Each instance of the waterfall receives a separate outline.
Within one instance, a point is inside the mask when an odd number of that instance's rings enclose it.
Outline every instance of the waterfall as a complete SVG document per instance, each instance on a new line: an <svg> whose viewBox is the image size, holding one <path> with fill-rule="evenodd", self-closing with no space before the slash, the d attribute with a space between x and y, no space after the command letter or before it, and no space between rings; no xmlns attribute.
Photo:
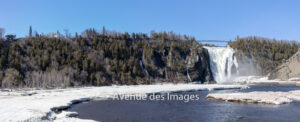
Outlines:
<svg viewBox="0 0 300 122"><path fill-rule="evenodd" d="M210 67L214 78L217 83L222 83L231 82L230 80L232 79L234 75L238 73L237 68L238 68L238 64L236 59L234 55L234 51L232 48L228 47L211 47L205 46L204 49L205 47L208 51L210 59Z"/></svg>
<svg viewBox="0 0 300 122"><path fill-rule="evenodd" d="M187 63L185 60L186 67L187 77L189 82L191 82L192 81L188 71L189 69L190 60L189 59Z"/></svg>

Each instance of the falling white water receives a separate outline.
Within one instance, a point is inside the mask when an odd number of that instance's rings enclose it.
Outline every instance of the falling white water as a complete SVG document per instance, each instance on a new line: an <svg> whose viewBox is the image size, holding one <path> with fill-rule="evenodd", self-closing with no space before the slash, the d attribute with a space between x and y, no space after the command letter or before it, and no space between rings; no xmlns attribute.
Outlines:
<svg viewBox="0 0 300 122"><path fill-rule="evenodd" d="M186 66L187 77L189 82L191 82L192 81L188 71L189 69L189 64L191 63L189 59L187 64L186 60L185 62Z"/></svg>
<svg viewBox="0 0 300 122"><path fill-rule="evenodd" d="M214 78L217 83L222 83L231 82L230 80L232 79L234 74L233 69L234 66L236 70L235 74L236 73L238 73L237 68L238 70L238 64L236 59L234 55L234 51L232 48L228 47L209 47L205 46L204 49L205 47L208 51L210 59L210 67Z"/></svg>

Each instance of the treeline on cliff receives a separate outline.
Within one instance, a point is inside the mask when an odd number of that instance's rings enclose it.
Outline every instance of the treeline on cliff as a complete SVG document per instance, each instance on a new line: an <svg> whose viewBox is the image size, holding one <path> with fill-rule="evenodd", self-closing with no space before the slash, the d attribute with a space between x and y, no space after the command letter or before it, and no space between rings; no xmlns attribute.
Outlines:
<svg viewBox="0 0 300 122"><path fill-rule="evenodd" d="M230 42L229 45L233 48L237 50L237 54L236 54L239 61L254 61L256 62L252 64L259 70L259 75L266 75L275 69L279 66L286 60L290 58L292 56L297 52L299 48L299 44L295 41L290 41L280 40L270 39L259 37L247 37L245 38L237 38L234 42Z"/></svg>
<svg viewBox="0 0 300 122"><path fill-rule="evenodd" d="M30 27L29 37L16 39L14 35L6 35L6 39L0 39L0 84L2 88L25 87L41 87L46 88L76 86L87 86L91 85L96 86L116 84L149 84L157 82L186 82L195 81L204 82L212 79L207 59L207 54L200 44L195 41L195 38L184 35L175 34L172 32L156 32L152 31L150 35L143 33L122 33L113 31L109 31L103 28L102 32L98 32L94 29L89 29L80 34L76 34L73 38L70 34L63 35L58 32L53 34L43 35L37 33L33 34ZM190 72L191 76L186 73ZM196 59L197 56L197 61L191 59Z"/></svg>

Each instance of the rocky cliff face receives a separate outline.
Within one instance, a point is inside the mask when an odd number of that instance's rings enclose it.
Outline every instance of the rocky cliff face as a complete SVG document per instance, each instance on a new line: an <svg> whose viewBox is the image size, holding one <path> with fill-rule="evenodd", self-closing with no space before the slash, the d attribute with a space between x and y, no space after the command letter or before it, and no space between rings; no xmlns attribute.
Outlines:
<svg viewBox="0 0 300 122"><path fill-rule="evenodd" d="M170 40L168 41L143 39L145 40L125 39L117 39L109 37L95 36L95 39L88 38L69 40L41 37L20 39L14 42L0 41L0 87L5 87L9 88L16 87L42 87L49 88L75 86L90 85L99 86L115 84L149 84L166 82L177 83L195 82L204 83L214 83L209 62L209 55L207 50L200 44L195 41L187 40Z"/></svg>
<svg viewBox="0 0 300 122"><path fill-rule="evenodd" d="M207 49L201 47L194 47L196 48L192 48L191 54L186 58L188 73L187 75L188 79L188 80L195 81L199 81L203 83L216 83L213 79L213 78L209 62L209 55Z"/></svg>
<svg viewBox="0 0 300 122"><path fill-rule="evenodd" d="M269 75L269 79L278 79L285 80L295 77L300 77L300 50L297 50L299 51L295 54L289 59L285 61L284 62L284 63L271 73Z"/></svg>
<svg viewBox="0 0 300 122"><path fill-rule="evenodd" d="M164 65L159 66L154 64L151 64L144 59L142 62L145 66L147 71L147 67L151 67L151 65L155 67L156 67L158 74L150 73L149 71L149 75L153 78L154 78L154 82L161 82L165 81L172 82L192 82L207 83L211 84L212 83L216 83L213 79L209 62L209 55L207 49L203 48L200 44L195 44L195 45L188 47L188 51L185 53L177 49L168 49L164 51L165 53L160 56L156 55L155 54L154 59L159 59L160 64L161 63L166 65ZM158 76L162 76L163 77L158 77Z"/></svg>

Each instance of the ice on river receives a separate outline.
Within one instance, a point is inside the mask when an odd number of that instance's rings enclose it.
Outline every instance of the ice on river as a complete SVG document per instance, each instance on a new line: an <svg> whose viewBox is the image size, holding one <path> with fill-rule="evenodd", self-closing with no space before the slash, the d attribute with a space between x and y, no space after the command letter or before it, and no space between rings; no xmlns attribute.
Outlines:
<svg viewBox="0 0 300 122"><path fill-rule="evenodd" d="M274 104L277 104L275 105L290 103L294 101L299 101L300 99L300 90L293 90L295 91L283 92L270 92L272 91L266 92L257 92L239 93L212 93L207 95L207 98L212 99L227 101L235 102L252 103Z"/></svg>
<svg viewBox="0 0 300 122"><path fill-rule="evenodd" d="M0 122L15 121L41 121L42 119L46 121L65 121L69 120L74 121L85 121L75 118L71 117L76 113L67 113L64 111L59 114L54 113L54 111L59 109L62 110L67 108L71 105L78 102L86 101L92 99L104 100L112 97L117 94L145 94L150 93L183 91L198 90L205 90L228 89L233 89L248 88L244 85L229 85L207 84L158 84L154 85L144 85L122 86L113 86L93 87L71 88L64 89L46 90L15 90L11 92L5 91L0 92Z"/></svg>

